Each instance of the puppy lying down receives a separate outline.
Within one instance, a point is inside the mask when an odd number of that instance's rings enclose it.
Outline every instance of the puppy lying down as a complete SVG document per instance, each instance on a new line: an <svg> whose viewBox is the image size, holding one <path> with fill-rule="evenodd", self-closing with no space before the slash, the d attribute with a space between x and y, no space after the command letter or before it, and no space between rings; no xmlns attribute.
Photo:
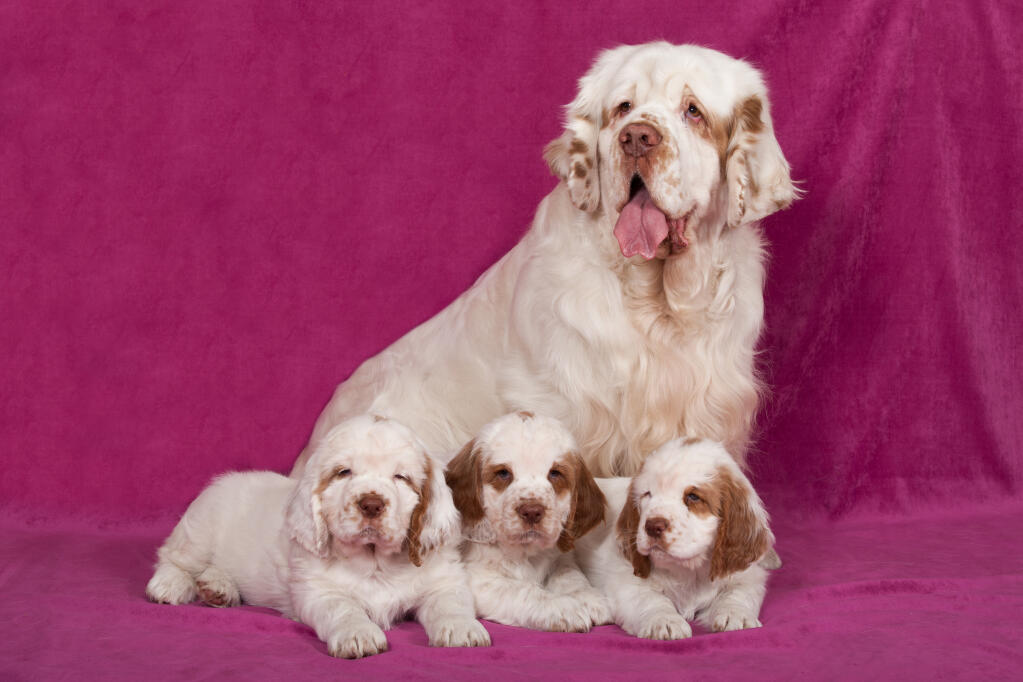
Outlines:
<svg viewBox="0 0 1023 682"><path fill-rule="evenodd" d="M766 589L767 571L759 559L776 557L769 551L774 541L762 503L743 473L719 442L680 438L664 445L647 458L639 474L632 478L597 479L616 517L577 543L576 555L588 579L605 594L610 604L614 622L634 636L652 639L679 639L693 634L688 621L695 620L716 631L760 627L759 613Z"/></svg>
<svg viewBox="0 0 1023 682"><path fill-rule="evenodd" d="M270 607L313 627L331 655L353 659L387 650L385 632L395 620L414 610L433 646L489 646L489 634L474 617L473 602L456 550L461 525L440 465L433 461L412 432L396 422L366 415L342 423L329 432L317 446L299 482L271 472L230 473L218 478L196 498L159 551L156 572L145 590L152 601L181 605L198 598L215 607L244 603Z"/></svg>
<svg viewBox="0 0 1023 682"><path fill-rule="evenodd" d="M526 412L508 414L487 424L448 464L446 478L463 519L464 535L462 553L479 616L496 622L542 630L582 632L610 620L610 612L603 596L589 584L570 554L575 542L604 518L605 499L579 455L573 436L556 420Z"/></svg>

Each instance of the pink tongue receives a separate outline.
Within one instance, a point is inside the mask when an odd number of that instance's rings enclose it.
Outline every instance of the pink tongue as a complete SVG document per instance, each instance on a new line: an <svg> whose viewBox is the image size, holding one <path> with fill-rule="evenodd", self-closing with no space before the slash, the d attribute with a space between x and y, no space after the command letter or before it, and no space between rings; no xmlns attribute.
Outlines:
<svg viewBox="0 0 1023 682"><path fill-rule="evenodd" d="M614 234L619 243L621 251L626 258L640 253L647 261L655 256L658 246L669 235L669 227L666 217L654 204L647 190L643 187L623 209L614 229Z"/></svg>

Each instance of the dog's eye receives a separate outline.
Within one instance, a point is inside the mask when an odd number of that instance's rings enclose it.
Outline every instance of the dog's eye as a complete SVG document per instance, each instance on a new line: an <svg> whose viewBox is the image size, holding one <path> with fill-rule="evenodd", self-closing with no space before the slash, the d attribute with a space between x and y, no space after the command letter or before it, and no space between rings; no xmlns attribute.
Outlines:
<svg viewBox="0 0 1023 682"><path fill-rule="evenodd" d="M701 111L697 108L695 104L690 104L687 108L685 113L687 117L695 121L699 121L702 117Z"/></svg>
<svg viewBox="0 0 1023 682"><path fill-rule="evenodd" d="M702 501L702 498L694 492L688 492L685 497L685 501L688 503L696 503Z"/></svg>
<svg viewBox="0 0 1023 682"><path fill-rule="evenodd" d="M629 101L623 101L618 105L617 110L617 114L622 115L628 113L632 108L632 103Z"/></svg>
<svg viewBox="0 0 1023 682"><path fill-rule="evenodd" d="M551 469L548 475L548 478L553 481L562 478L563 476L562 472L556 469Z"/></svg>
<svg viewBox="0 0 1023 682"><path fill-rule="evenodd" d="M646 498L651 497L651 493L650 491L646 491L639 497L644 498Z"/></svg>
<svg viewBox="0 0 1023 682"><path fill-rule="evenodd" d="M347 477L351 475L351 470L347 468L343 468L335 471L334 478L343 478Z"/></svg>
<svg viewBox="0 0 1023 682"><path fill-rule="evenodd" d="M498 478L502 480L507 480L511 477L511 473L508 469L502 468L494 472L494 475Z"/></svg>
<svg viewBox="0 0 1023 682"><path fill-rule="evenodd" d="M403 481L407 483L410 483L410 477L404 474L395 474L394 477L397 480Z"/></svg>

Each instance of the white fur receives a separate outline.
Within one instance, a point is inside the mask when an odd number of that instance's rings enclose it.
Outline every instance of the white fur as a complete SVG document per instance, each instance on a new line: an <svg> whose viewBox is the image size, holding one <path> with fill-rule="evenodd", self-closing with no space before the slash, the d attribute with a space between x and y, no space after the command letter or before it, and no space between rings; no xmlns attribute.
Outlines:
<svg viewBox="0 0 1023 682"><path fill-rule="evenodd" d="M473 603L455 546L461 522L439 464L431 461L421 443L408 429L393 421L364 416L346 421L330 431L316 448L299 482L270 472L231 473L220 477L196 498L159 551L159 561L146 593L154 601L179 604L201 597L210 604L230 606L241 602L274 608L313 627L332 655L353 659L387 650L384 632L398 618L414 609L433 646L482 646L491 643L486 631L473 616ZM410 522L421 497L412 486L430 498L419 535L423 566L416 567L408 557ZM364 517L357 506L361 495L376 494L385 504L382 513L374 519Z"/></svg>
<svg viewBox="0 0 1023 682"><path fill-rule="evenodd" d="M643 454L684 433L720 440L742 462L758 400L753 353L763 319L764 248L757 220L790 203L795 196L786 162L775 140L764 83L755 68L707 48L654 43L607 50L580 83L578 97L568 106L565 134L549 146L546 159L562 181L540 204L528 235L453 304L365 363L339 387L317 421L309 447L299 456L292 474L299 475L310 450L333 425L355 413L376 412L407 422L433 452L453 452L494 417L520 408L560 418L574 434L591 469L598 475L629 475L638 470ZM648 260L624 258L612 233L633 172L625 166L617 140L622 127L639 119L660 125L666 162L643 176L653 199L672 219L686 218L689 247ZM727 152L727 173L721 170L723 156L680 111L687 88L718 119L731 117L739 104L754 96L763 103L756 134L736 124ZM605 113L625 98L633 103L629 115L604 122ZM592 165L585 179L572 176L577 163ZM586 153L571 147L576 141L586 144Z"/></svg>
<svg viewBox="0 0 1023 682"><path fill-rule="evenodd" d="M652 639L681 639L692 635L688 621L695 620L716 631L761 627L759 612L766 590L767 570L758 562L711 581L710 561L721 519L717 516L703 517L692 512L684 501L686 490L707 491L723 469L745 489L745 503L751 512L758 530L772 541L766 513L758 496L725 450L717 442L701 441L686 446L678 439L667 444L649 456L636 478L597 479L613 512L607 522L576 544L576 556L588 579L608 597L615 623L634 636ZM629 500L630 491L640 511L636 544L639 554L650 558L651 570L648 577L638 577L620 544L615 521ZM648 518L663 517L669 525L659 546L643 531Z"/></svg>
<svg viewBox="0 0 1023 682"><path fill-rule="evenodd" d="M542 630L584 632L592 626L610 621L610 612L602 595L590 585L576 564L570 552L563 552L555 545L571 518L572 492L556 492L549 476L555 466L577 482L580 474L572 469L583 466L576 453L576 444L570 433L556 420L544 417L510 414L487 424L475 440L476 465L482 470L499 464L508 471L511 482L501 491L486 482L482 484L483 517L474 524L466 523L462 554L479 616L500 623ZM535 525L525 523L515 509L523 503L537 503L545 509L542 521Z"/></svg>

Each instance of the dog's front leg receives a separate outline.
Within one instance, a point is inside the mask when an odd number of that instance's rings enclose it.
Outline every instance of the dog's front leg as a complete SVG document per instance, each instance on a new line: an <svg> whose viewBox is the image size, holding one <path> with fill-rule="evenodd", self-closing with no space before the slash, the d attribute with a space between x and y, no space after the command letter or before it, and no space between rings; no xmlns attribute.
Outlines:
<svg viewBox="0 0 1023 682"><path fill-rule="evenodd" d="M593 625L601 625L613 622L610 605L603 593L593 587L580 569L571 553L566 553L559 556L545 585L551 593L567 595L580 601L588 613Z"/></svg>
<svg viewBox="0 0 1023 682"><path fill-rule="evenodd" d="M489 633L475 617L473 597L463 572L459 571L457 575L448 575L426 593L421 604L417 610L417 618L427 632L430 646L449 647L464 647L487 646L491 644Z"/></svg>
<svg viewBox="0 0 1023 682"><path fill-rule="evenodd" d="M381 628L371 620L362 605L351 597L323 585L315 586L306 585L292 586L292 601L298 619L314 628L318 637L327 644L328 651L332 656L351 659L364 657L386 651L388 647L386 636Z"/></svg>

